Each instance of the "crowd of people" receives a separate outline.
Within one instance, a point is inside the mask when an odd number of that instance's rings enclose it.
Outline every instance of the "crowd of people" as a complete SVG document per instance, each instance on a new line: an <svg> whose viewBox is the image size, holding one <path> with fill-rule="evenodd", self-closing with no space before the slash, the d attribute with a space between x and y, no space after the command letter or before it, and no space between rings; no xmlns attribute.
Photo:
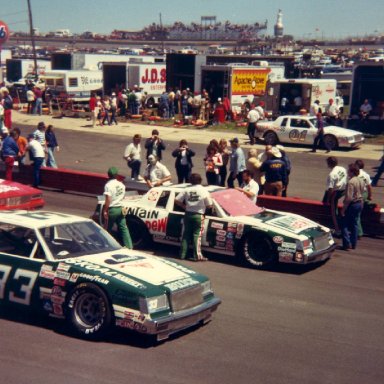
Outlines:
<svg viewBox="0 0 384 384"><path fill-rule="evenodd" d="M9 181L13 181L13 171L16 164L20 169L26 164L28 157L33 167L33 186L37 188L40 184L40 171L41 167L45 167L58 168L54 154L55 150L59 151L60 149L53 126L51 125L46 126L44 122L39 122L35 131L26 137L21 135L21 130L17 127L9 129L0 118L1 136L0 148L1 158L5 165L5 179Z"/></svg>

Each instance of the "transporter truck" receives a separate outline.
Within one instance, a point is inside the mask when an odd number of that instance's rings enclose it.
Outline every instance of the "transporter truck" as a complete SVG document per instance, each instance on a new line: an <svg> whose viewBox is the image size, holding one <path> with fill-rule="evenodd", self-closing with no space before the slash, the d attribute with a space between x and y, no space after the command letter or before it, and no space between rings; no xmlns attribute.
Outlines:
<svg viewBox="0 0 384 384"><path fill-rule="evenodd" d="M148 108L152 108L157 103L160 96L166 89L166 67L165 63L144 63L140 64L136 63L116 62L118 63L103 63L102 67L103 73L103 90L105 94L109 95L113 92L119 89L132 89L136 86L140 88L142 92L147 94L146 105Z"/></svg>

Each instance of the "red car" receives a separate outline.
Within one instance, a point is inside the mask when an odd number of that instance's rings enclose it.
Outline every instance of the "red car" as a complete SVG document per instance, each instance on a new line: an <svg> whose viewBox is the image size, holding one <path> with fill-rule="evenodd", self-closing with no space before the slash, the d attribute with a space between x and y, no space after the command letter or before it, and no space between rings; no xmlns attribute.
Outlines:
<svg viewBox="0 0 384 384"><path fill-rule="evenodd" d="M38 209L43 207L45 203L40 190L31 187L20 183L8 181L0 179L0 210L11 210L16 209L31 210Z"/></svg>

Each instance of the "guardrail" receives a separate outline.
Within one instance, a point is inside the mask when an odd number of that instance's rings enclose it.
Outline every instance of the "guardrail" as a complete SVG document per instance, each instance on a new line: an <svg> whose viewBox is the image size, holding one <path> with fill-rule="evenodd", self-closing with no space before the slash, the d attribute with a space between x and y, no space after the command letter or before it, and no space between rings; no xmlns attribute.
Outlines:
<svg viewBox="0 0 384 384"><path fill-rule="evenodd" d="M96 173L67 169L41 168L41 187L62 191L81 193L92 195L100 195L103 193L105 184L108 180L107 175ZM318 201L293 197L284 198L264 195L258 196L258 205L269 209L283 211L298 214L329 227L332 227L332 223L330 205ZM364 209L362 217L362 223L365 233L376 236L384 236L384 210L376 205L372 205ZM29 165L25 165L19 169L19 171L14 173L14 180L26 184L32 184L33 180L33 167ZM128 180L125 180L124 175L118 178L125 183L127 190L136 191L143 195L148 189L147 184ZM0 169L0 175L4 178L4 172Z"/></svg>

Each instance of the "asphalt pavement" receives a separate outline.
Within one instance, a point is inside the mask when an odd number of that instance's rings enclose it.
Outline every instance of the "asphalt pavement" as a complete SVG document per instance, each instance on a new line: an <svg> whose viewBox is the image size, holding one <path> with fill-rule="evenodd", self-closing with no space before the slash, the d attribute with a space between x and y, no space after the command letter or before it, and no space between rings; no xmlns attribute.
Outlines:
<svg viewBox="0 0 384 384"><path fill-rule="evenodd" d="M337 251L327 263L302 268L282 265L271 271L258 271L241 267L235 260L222 256L208 255L211 261L207 263L183 262L210 277L216 293L224 301L208 325L186 331L161 344L154 344L149 340L128 332L116 332L102 342L87 342L68 335L61 322L33 317L30 313L20 313L0 308L0 361L1 383L14 384L53 383L57 384L156 383L209 383L313 384L380 384L384 382L383 284L384 260L382 253L383 240L364 237L353 252ZM108 166L114 164L129 173L122 158L123 149L133 134L139 131L144 137L149 136L153 126L122 124L115 127L87 127L87 122L80 119L55 119L14 115L15 119L25 132L42 120L56 127L61 150L56 156L60 166L104 173ZM294 166L289 194L303 197L321 198L327 173L323 153L309 154L307 149L289 147L288 151ZM167 143L164 162L171 170L174 162L169 152L177 143L181 134L188 139L196 150L195 169L203 172L202 157L207 143L213 137L223 137L216 132L160 127L160 134ZM48 209L89 216L97 203L94 197L44 191ZM344 165L358 157L365 159L369 173L380 155L372 159L363 155L364 149L355 151L334 151ZM177 258L179 248L162 246L149 250L156 255ZM383 202L383 187L374 188L374 198ZM239 140L247 140L243 134Z"/></svg>

